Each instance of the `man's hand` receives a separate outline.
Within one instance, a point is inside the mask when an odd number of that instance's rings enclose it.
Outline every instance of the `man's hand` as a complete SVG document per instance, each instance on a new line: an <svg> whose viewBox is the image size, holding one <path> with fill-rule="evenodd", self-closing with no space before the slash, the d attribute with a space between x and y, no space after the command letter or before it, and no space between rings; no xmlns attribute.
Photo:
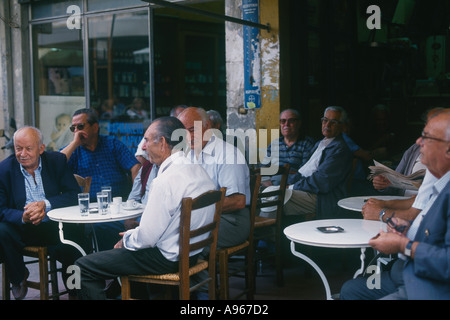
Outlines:
<svg viewBox="0 0 450 320"><path fill-rule="evenodd" d="M123 238L119 240L114 247L114 249L121 248L123 248ZM119 234L122 238L123 236L125 233L126 232L120 232Z"/></svg>
<svg viewBox="0 0 450 320"><path fill-rule="evenodd" d="M397 233L380 231L379 235L369 240L369 244L376 250L381 252L385 254L393 254L403 252L409 240L408 238L404 236Z"/></svg>
<svg viewBox="0 0 450 320"><path fill-rule="evenodd" d="M31 223L35 225L39 224L45 217L45 210L46 206L44 201L36 201L38 202L33 202L28 204L24 207L23 220L26 223Z"/></svg>
<svg viewBox="0 0 450 320"><path fill-rule="evenodd" d="M379 214L381 210L385 207L384 202L383 200L373 199L375 198L370 198L364 205L362 208L362 214L365 220L379 220Z"/></svg>
<svg viewBox="0 0 450 320"><path fill-rule="evenodd" d="M389 180L383 176L382 175L378 175L373 178L373 185L376 190L384 189L390 186L391 184Z"/></svg>

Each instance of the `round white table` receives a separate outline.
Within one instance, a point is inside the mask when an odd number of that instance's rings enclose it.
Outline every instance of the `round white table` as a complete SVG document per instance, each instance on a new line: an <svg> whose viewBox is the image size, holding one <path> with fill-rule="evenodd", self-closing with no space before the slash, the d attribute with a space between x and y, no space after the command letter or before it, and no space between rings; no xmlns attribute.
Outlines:
<svg viewBox="0 0 450 320"><path fill-rule="evenodd" d="M51 210L46 214L50 219L59 223L59 234L61 242L65 244L71 245L78 249L84 257L86 255L85 251L75 242L64 238L63 223L78 223L85 224L100 223L118 221L139 217L144 212L144 206L140 205L134 209L125 210L123 206L121 206L120 211L116 214L112 214L108 208L108 213L104 215L97 213L90 213L86 216L81 216L79 206L75 206L65 207ZM90 209L98 207L96 203L90 203ZM95 239L95 232L94 237Z"/></svg>
<svg viewBox="0 0 450 320"><path fill-rule="evenodd" d="M295 247L296 243L310 246L334 248L361 248L361 253L360 257L361 261L361 266L354 275L355 277L364 272L365 249L370 246L368 243L371 238L378 234L385 224L378 221L365 220L361 219L331 219L329 220L318 220L310 221L294 224L284 229L284 233L291 242L291 252L296 256L310 264L318 273L325 287L327 300L331 300L332 298L329 284L323 272L315 262L305 255L297 251ZM317 229L319 227L332 227L323 232ZM340 227L343 231L332 232L337 229L333 227Z"/></svg>
<svg viewBox="0 0 450 320"><path fill-rule="evenodd" d="M408 199L411 197L401 196L382 196L377 195L373 196L361 196L345 198L338 201L338 205L343 208L348 210L361 212L364 205L370 198L378 199L388 201L386 200L404 199Z"/></svg>

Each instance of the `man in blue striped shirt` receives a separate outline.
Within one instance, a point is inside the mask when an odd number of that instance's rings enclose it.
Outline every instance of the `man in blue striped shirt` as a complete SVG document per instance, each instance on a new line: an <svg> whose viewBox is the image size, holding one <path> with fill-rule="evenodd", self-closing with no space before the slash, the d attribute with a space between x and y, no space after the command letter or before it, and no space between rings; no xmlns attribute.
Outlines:
<svg viewBox="0 0 450 320"><path fill-rule="evenodd" d="M316 142L310 137L301 135L301 124L300 113L294 109L286 109L280 113L280 129L282 137L277 140L275 140L267 147L267 154L262 163L264 165L277 165L282 166L288 163L290 164L290 171L295 174L301 166L306 163ZM263 183L265 185L279 185L279 181L280 177L274 176L272 179Z"/></svg>

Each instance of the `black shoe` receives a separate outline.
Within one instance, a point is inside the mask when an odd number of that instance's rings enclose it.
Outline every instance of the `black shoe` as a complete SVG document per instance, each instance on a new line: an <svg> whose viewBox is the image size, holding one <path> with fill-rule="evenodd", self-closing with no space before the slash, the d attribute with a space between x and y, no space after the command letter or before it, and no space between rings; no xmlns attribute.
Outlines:
<svg viewBox="0 0 450 320"><path fill-rule="evenodd" d="M26 296L28 289L27 284L27 280L29 276L29 271L26 267L25 270L25 275L24 280L17 285L12 284L12 288L11 288L13 295L16 300L22 300Z"/></svg>

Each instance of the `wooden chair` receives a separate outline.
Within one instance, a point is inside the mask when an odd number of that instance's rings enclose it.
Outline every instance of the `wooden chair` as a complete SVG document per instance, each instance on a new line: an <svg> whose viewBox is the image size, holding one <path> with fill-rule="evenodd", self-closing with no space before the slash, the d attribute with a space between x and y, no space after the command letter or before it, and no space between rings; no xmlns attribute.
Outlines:
<svg viewBox="0 0 450 320"><path fill-rule="evenodd" d="M179 272L160 275L130 275L121 277L122 291L122 300L131 300L130 285L131 282L160 284L179 287L179 298L182 300L190 300L190 292L200 288L204 283L209 282L209 299L215 299L215 257L219 224L226 188L221 188L220 191L210 191L205 193L194 199L190 198L183 198L182 203L180 223ZM195 210L209 206L212 204L216 204L213 222L209 224L194 230L190 230L191 220L191 213L195 215ZM193 267L189 267L189 256L190 252L205 248L210 245L210 252L209 261L200 260ZM206 269L209 271L209 278L199 283L190 288L190 277L195 274ZM209 237L204 240L194 243L190 243L190 239L209 233Z"/></svg>
<svg viewBox="0 0 450 320"><path fill-rule="evenodd" d="M92 177L86 177L84 178L76 174L74 174L75 179L76 179L79 186L81 187L83 192L85 193L89 193L90 189L91 181L92 181Z"/></svg>
<svg viewBox="0 0 450 320"><path fill-rule="evenodd" d="M232 299L236 299L246 294L248 300L254 300L254 265L253 261L254 247L253 234L254 232L255 210L250 210L250 230L248 239L244 242L238 245L231 247L218 249L217 254L217 258L219 265L219 298L222 300L226 300L230 299L229 286L229 277L242 277L241 274L244 273L245 279L245 288L237 295ZM244 264L239 268L235 268L231 273L229 269L229 262L233 257L240 257L245 255ZM251 174L251 183L252 198L258 179L260 185L260 177L256 174ZM237 260L242 261L242 259L238 258Z"/></svg>
<svg viewBox="0 0 450 320"><path fill-rule="evenodd" d="M256 250L255 255L255 261L263 260L269 257L275 257L276 274L277 284L279 287L284 285L282 253L282 246L281 244L283 235L282 224L282 220L285 196L290 166L287 164L284 166L279 167L277 175L281 175L280 189L268 192L264 192L260 188L261 175L258 176L252 200L251 210L256 211L253 213L255 216L254 235L255 249L259 240L265 240L268 242L275 242L275 251L273 252L269 250ZM261 208L273 207L276 206L276 213L275 217L263 217L259 215Z"/></svg>
<svg viewBox="0 0 450 320"><path fill-rule="evenodd" d="M46 300L53 299L58 300L60 296L67 293L67 291L59 292L57 274L58 270L55 258L49 257L47 247L43 246L28 246L23 249L23 255L27 257L38 258L24 262L27 264L38 263L39 267L39 281L33 281L29 279L27 281L27 286L40 291L40 300ZM4 264L2 264L2 295L4 300L10 300L10 284L6 269ZM52 291L50 296L49 288L50 284Z"/></svg>

